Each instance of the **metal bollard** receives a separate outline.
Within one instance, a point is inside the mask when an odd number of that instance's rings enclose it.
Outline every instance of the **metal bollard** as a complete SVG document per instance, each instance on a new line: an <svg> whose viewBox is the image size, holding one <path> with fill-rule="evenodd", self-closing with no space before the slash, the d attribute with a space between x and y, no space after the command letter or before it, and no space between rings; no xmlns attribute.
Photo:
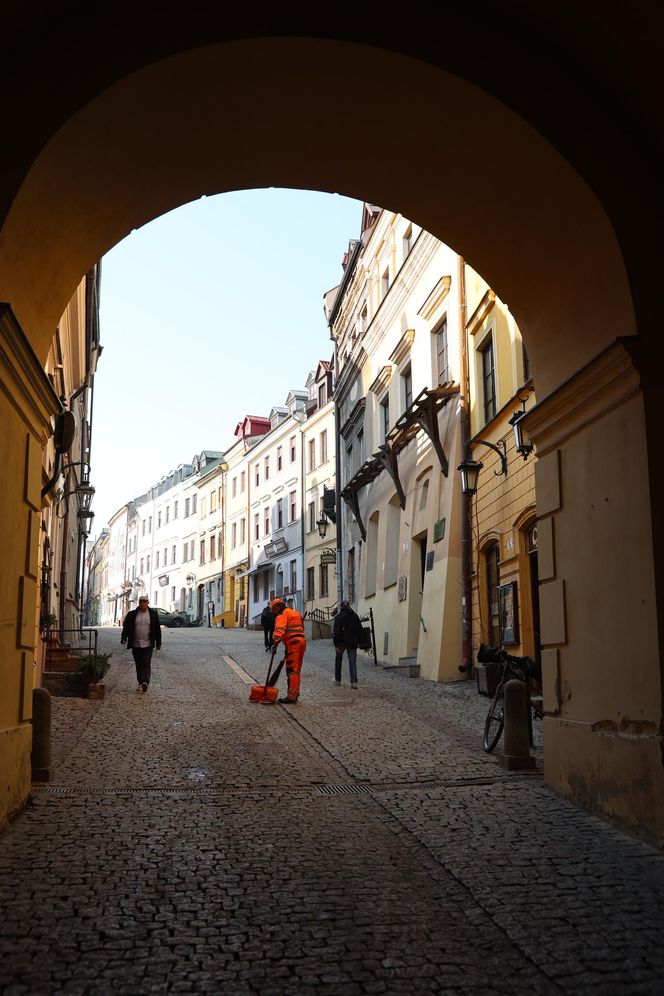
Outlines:
<svg viewBox="0 0 664 996"><path fill-rule="evenodd" d="M44 782L50 780L51 758L51 696L49 690L42 688L33 688L32 747L31 758L32 780L36 782Z"/></svg>
<svg viewBox="0 0 664 996"><path fill-rule="evenodd" d="M502 765L509 770L533 770L536 766L535 758L531 756L529 742L529 706L526 687L524 683L517 679L511 679L505 684L504 695L504 754L501 760Z"/></svg>

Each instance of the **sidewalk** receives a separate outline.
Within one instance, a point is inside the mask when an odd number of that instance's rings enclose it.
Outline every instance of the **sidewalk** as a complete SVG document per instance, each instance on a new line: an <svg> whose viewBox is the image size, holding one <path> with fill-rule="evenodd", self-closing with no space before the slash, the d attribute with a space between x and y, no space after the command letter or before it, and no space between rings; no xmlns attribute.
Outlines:
<svg viewBox="0 0 664 996"><path fill-rule="evenodd" d="M358 689L334 685L332 644L316 640L307 647L300 704L292 708L248 703L250 681L264 679L268 661L261 632L167 629L147 696L137 693L133 665L115 630L100 631L100 649L113 651L105 701L53 699L55 771L50 785L34 791L34 803L0 840L0 990L3 994L192 992L280 994L446 993L663 993L664 855L551 794L539 774L509 775L480 745L487 702L468 681L446 687L384 671L361 654Z"/></svg>

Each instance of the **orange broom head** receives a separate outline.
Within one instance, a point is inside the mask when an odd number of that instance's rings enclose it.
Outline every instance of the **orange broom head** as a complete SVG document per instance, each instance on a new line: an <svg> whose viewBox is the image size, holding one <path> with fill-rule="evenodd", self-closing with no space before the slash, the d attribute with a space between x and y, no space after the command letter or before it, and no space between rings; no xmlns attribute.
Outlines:
<svg viewBox="0 0 664 996"><path fill-rule="evenodd" d="M277 687L273 687L262 684L254 684L251 688L249 699L250 702L276 703L278 697L279 691Z"/></svg>

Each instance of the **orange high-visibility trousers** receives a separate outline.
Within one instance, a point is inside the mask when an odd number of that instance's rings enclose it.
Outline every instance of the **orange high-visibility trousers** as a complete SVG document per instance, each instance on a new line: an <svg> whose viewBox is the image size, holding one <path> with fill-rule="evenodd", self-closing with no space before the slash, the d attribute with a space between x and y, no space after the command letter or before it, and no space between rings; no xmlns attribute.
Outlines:
<svg viewBox="0 0 664 996"><path fill-rule="evenodd" d="M302 635L295 635L287 639L286 646L286 670L288 682L288 698L295 701L299 698L300 686L300 676L302 668L304 654L306 649L306 638Z"/></svg>

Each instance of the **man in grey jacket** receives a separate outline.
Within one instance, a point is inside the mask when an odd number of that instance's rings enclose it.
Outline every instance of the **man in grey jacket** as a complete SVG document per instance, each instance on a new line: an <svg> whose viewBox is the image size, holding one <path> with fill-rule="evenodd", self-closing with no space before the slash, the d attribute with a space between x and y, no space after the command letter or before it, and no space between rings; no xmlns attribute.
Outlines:
<svg viewBox="0 0 664 996"><path fill-rule="evenodd" d="M151 660L154 647L159 651L161 647L161 629L158 614L155 610L148 607L148 598L146 594L139 597L138 609L128 611L125 618L121 636L121 643L131 649L135 663L138 687L143 693L147 692L151 676Z"/></svg>

